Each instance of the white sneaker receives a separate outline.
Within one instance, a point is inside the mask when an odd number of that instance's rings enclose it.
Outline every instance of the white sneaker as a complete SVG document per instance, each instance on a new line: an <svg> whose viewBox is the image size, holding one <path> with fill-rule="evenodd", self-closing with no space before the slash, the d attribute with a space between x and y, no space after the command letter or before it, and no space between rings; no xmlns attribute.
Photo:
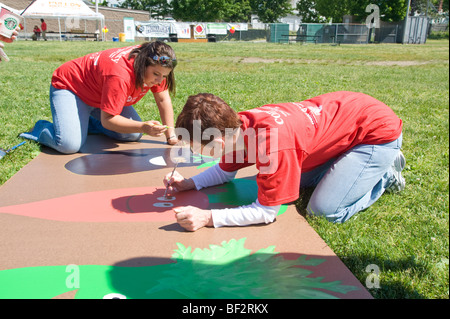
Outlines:
<svg viewBox="0 0 450 319"><path fill-rule="evenodd" d="M387 192L392 193L396 193L400 192L405 188L406 182L404 178L401 173L404 168L406 165L406 160L402 152L400 150L392 165L393 174L394 180L392 184L387 188L386 189Z"/></svg>

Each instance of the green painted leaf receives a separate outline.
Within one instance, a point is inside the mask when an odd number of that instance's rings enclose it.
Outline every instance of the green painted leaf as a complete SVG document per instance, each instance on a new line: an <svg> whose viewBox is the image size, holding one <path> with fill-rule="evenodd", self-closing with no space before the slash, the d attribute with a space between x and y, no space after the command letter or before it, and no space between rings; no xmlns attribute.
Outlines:
<svg viewBox="0 0 450 319"><path fill-rule="evenodd" d="M156 296L159 292L172 289L186 298L234 298L238 299L247 298L336 298L332 295L318 289L326 290L345 294L358 288L351 286L346 286L337 281L331 282L323 282L323 278L312 278L313 271L301 268L300 266L316 266L322 264L326 260L310 258L302 256L295 260L287 260L282 256L275 252L275 246L271 246L261 249L254 253L244 247L246 238L238 240L233 239L220 245L210 245L208 249L195 249L191 256L185 256L175 264L169 265L163 276L158 280L159 284L147 291L148 296Z"/></svg>
<svg viewBox="0 0 450 319"><path fill-rule="evenodd" d="M275 251L275 245L260 249L252 254L250 249L245 248L246 238L224 241L219 245L211 245L205 249L186 247L178 242L172 256L174 263L143 267L133 267L90 265L73 266L79 271L79 285L75 287L70 279L73 274L64 266L48 266L23 268L0 271L0 299L15 298L52 298L61 294L76 290L76 298L93 298L100 299L111 293L118 293L130 298L190 298L215 299L220 298L235 299L282 298L336 298L328 292L344 294L357 289L357 287L342 285L340 281L326 282L326 278L314 277L314 271L310 269L327 261L323 259L309 258L302 256L294 260L288 260ZM309 266L308 270L300 266Z"/></svg>

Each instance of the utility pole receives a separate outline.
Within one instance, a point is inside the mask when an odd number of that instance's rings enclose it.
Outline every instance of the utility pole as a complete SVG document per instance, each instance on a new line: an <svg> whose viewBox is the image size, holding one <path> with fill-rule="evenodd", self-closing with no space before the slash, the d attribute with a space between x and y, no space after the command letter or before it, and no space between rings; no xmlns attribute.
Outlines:
<svg viewBox="0 0 450 319"><path fill-rule="evenodd" d="M409 36L409 32L407 32L407 29L409 25L409 15L411 4L411 0L408 0L408 2L406 14L404 29L403 35L403 39L402 43L405 44L407 36L408 38Z"/></svg>

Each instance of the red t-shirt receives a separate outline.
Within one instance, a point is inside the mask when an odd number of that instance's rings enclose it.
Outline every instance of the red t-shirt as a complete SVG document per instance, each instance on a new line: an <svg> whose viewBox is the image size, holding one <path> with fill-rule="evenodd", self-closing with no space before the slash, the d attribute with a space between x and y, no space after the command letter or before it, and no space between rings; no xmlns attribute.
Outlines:
<svg viewBox="0 0 450 319"><path fill-rule="evenodd" d="M295 201L299 196L299 189L301 173L309 171L344 153L355 146L361 144L382 144L394 141L400 136L402 129L402 122L388 106L372 97L361 93L347 92L336 92L326 94L301 102L266 105L258 108L238 113L242 122L241 128L244 133L244 140L247 151L245 155L234 153L231 158L225 154L219 165L224 171L231 172L255 164L259 171L257 178L258 190L258 199L261 204L267 206L273 206Z"/></svg>
<svg viewBox="0 0 450 319"><path fill-rule="evenodd" d="M44 32L47 30L47 26L45 22L42 22L41 25L42 32L43 30Z"/></svg>
<svg viewBox="0 0 450 319"><path fill-rule="evenodd" d="M139 101L150 90L155 93L163 91L167 89L165 79L160 85L151 87L144 87L144 89L137 89L135 85L134 62L134 58L128 60L128 56L131 51L138 46L115 48L90 54L65 63L58 68L54 73L52 79L52 86L58 89L70 90L89 106L96 107L112 115L117 115L121 114L123 107L133 105Z"/></svg>

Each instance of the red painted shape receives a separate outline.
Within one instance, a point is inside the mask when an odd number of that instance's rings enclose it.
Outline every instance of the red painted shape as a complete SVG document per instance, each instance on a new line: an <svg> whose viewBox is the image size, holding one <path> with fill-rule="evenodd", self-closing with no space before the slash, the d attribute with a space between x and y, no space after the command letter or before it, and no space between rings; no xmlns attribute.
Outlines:
<svg viewBox="0 0 450 319"><path fill-rule="evenodd" d="M191 191L173 194L177 198L173 201L169 201L175 206L169 208L161 207L154 207L154 203L161 202L156 198L164 196L165 188L145 187L140 188L134 188L110 190L78 194L24 204L2 207L0 207L0 213L4 213L31 217L52 220L72 222L131 222L154 221L176 221L173 210L177 207L187 206L191 205L203 209L207 209L209 205L208 197L204 193L196 191Z"/></svg>
<svg viewBox="0 0 450 319"><path fill-rule="evenodd" d="M203 31L203 27L201 25L197 25L196 30L197 33L201 33Z"/></svg>

